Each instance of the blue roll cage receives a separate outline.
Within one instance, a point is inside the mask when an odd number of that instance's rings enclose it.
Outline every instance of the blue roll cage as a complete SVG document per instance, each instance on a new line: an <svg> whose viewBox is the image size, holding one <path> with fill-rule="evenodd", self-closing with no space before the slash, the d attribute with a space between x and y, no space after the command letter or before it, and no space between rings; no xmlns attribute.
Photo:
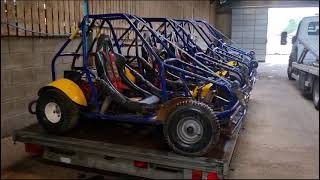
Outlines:
<svg viewBox="0 0 320 180"><path fill-rule="evenodd" d="M219 42L218 45L220 47L229 50L234 51L240 54L240 55L247 56L252 60L254 59L255 52L253 51L247 51L247 52L241 49L234 47L230 45L225 42L224 43L224 39L225 35L211 25L206 21L202 20L194 20L195 22L200 24L204 24L205 26L213 36L217 38L216 40Z"/></svg>
<svg viewBox="0 0 320 180"><path fill-rule="evenodd" d="M186 49L189 54L193 56L193 57L188 56L194 61L192 61L195 65L199 65L204 68L210 71L212 66L215 65L228 71L234 72L235 73L241 77L241 82L243 85L245 84L244 79L241 73L238 68L231 66L224 62L213 57L207 55L202 52L201 50L199 51L198 45L192 41L191 37L191 33L185 31L185 29L176 22L173 20L166 18L143 18L143 20L147 21L151 28L152 26L153 28L152 23L156 22L157 23L161 23L157 29L155 30L160 32L163 36L167 38L172 37L172 32L176 32L177 39L181 40L182 43L183 41L183 48ZM168 32L168 30L169 25L173 30L173 31ZM181 48L176 48L184 52ZM182 35L179 33L182 32ZM199 35L202 36L202 34ZM163 29L162 31L160 30Z"/></svg>
<svg viewBox="0 0 320 180"><path fill-rule="evenodd" d="M191 34L190 26L194 27L193 28L200 36L207 45L209 50L213 53L219 57L224 60L233 60L237 61L237 62L245 65L251 70L250 64L251 58L246 58L247 54L243 51L234 47L230 46L223 42L223 39L220 38L221 34L220 32L215 29L210 25L204 21L197 21L185 19L174 19L174 21L178 22L180 26L185 27L185 25ZM214 47L214 43L212 41L210 37L211 37L218 42L216 47ZM233 49L239 54L236 55L232 54L230 50ZM205 27L210 31L205 31L201 25L201 23L205 25ZM226 44L223 47L222 44Z"/></svg>
<svg viewBox="0 0 320 180"><path fill-rule="evenodd" d="M141 34L137 26L139 23L156 37L159 41L167 50L170 55L170 51L166 45L167 45L168 40L162 36L146 24L142 19L132 15L120 13L113 14L106 14L86 15L80 24L80 28L82 32L82 40L74 53L64 53L63 51L73 39L73 35L70 36L53 58L51 63L52 81L56 80L56 70L55 65L58 57L65 56L73 56L72 67L79 56L83 56L83 63L82 67L79 67L82 72L88 80L89 85L93 93L89 103L100 110L102 103L98 101L97 94L97 90L92 80L95 76L89 67L89 54L96 40L96 37L90 46L88 45L89 29L93 27L96 20L102 20L100 28L102 27L105 22L108 24L112 34L114 43L117 48L118 53L122 54L121 48L124 44L119 41L127 33L132 29L135 33L137 38L139 37L146 46L149 52L151 52L159 66L160 69L159 74L162 91L162 101L166 103L169 99L166 87L165 70L172 70L180 73L182 77L181 76L182 81L186 75L220 86L225 91L226 91L229 98L229 102L224 111L216 112L217 117L221 120L228 119L233 112L237 109L240 104L235 93L232 92L230 83L224 79L218 76L212 76L212 73L206 70L184 62L176 58L171 58L164 61L157 55ZM95 112L85 112L84 115L90 118L97 118L111 120L150 123L162 123L157 121L155 117L156 114L142 115L121 114L117 115ZM130 25L118 39L111 21L114 20L124 20ZM210 78L185 70L174 65L174 63L178 64L182 63L183 65L205 74L211 74ZM78 53L81 47L82 45L82 54ZM91 23L88 19L92 19ZM188 96L187 92L185 96Z"/></svg>

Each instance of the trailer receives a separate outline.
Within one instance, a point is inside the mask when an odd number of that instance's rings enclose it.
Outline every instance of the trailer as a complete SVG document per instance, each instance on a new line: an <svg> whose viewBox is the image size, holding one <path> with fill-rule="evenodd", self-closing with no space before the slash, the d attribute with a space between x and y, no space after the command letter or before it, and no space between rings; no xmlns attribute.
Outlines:
<svg viewBox="0 0 320 180"><path fill-rule="evenodd" d="M319 110L319 16L312 16L310 17L305 17L300 21L296 35L292 39L292 49L291 53L289 57L289 61L287 71L288 76L289 80L296 80L298 88L304 96L308 97L312 97L313 102L316 109ZM286 42L286 35L280 43L285 44L281 42Z"/></svg>
<svg viewBox="0 0 320 180"><path fill-rule="evenodd" d="M134 124L95 120L83 120L83 118L75 129L63 136L58 136L46 133L39 124L34 124L15 132L13 138L15 142L21 142L25 144L26 152L41 157L50 161L58 162L77 166L130 175L138 177L154 179L222 179L227 177L230 164L239 134L241 129L242 123L236 128L236 132L231 136L226 136L221 139L218 146L211 150L206 156L200 157L188 157L176 154L171 151L161 137L160 128L153 125L138 126Z"/></svg>

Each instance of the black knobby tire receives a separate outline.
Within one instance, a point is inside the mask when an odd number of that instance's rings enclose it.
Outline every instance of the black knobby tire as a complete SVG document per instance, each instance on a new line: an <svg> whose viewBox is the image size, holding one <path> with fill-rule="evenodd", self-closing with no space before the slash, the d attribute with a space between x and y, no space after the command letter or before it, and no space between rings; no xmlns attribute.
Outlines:
<svg viewBox="0 0 320 180"><path fill-rule="evenodd" d="M297 48L295 48L291 53L289 57L289 61L287 71L287 75L289 80L295 80L292 76L292 62L297 61Z"/></svg>
<svg viewBox="0 0 320 180"><path fill-rule="evenodd" d="M50 133L57 134L62 134L67 132L74 128L77 124L79 117L80 111L77 105L73 102L61 91L57 89L49 89L42 93L39 98L37 102L36 110L36 114L39 124L41 124L44 129ZM46 106L50 103L54 103L58 105L61 113L60 117L61 117L58 122L51 122L46 115L45 110Z"/></svg>
<svg viewBox="0 0 320 180"><path fill-rule="evenodd" d="M293 59L292 58L292 53L289 57L289 61L287 69L287 75L289 80L295 80L292 76L292 63Z"/></svg>
<svg viewBox="0 0 320 180"><path fill-rule="evenodd" d="M216 116L211 108L207 105L201 102L196 101L192 100L186 100L188 101L183 101L177 104L176 108L170 113L168 118L164 126L164 136L170 148L177 153L184 155L191 156L200 156L204 155L212 148L216 145L219 139L220 135L220 126ZM184 128L179 128L181 123L184 125L188 122L193 122L202 128L202 134L198 140L194 142L190 142L186 143L181 136L178 129L182 130Z"/></svg>
<svg viewBox="0 0 320 180"><path fill-rule="evenodd" d="M307 99L311 100L313 98L312 95L313 95L312 90L311 88L304 85L305 83L305 78L303 78L302 74L299 74L299 77L297 82L300 89L300 91L301 95ZM302 73L302 71L298 72L301 73Z"/></svg>
<svg viewBox="0 0 320 180"><path fill-rule="evenodd" d="M316 109L319 110L319 79L315 79L313 83L313 88L312 93L313 99L313 103Z"/></svg>

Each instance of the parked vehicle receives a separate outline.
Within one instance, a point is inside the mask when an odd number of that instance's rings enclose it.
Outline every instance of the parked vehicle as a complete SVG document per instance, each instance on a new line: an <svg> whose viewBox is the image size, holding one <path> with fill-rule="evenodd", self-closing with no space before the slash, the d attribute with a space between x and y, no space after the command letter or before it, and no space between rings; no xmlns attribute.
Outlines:
<svg viewBox="0 0 320 180"><path fill-rule="evenodd" d="M89 15L84 17L79 27L67 40L54 57L51 64L52 82L38 90L38 99L29 104L29 111L36 115L39 123L23 129L15 133L14 140L25 143L27 152L54 161L128 174L141 177L155 178L217 179L226 177L236 143L247 108L246 96L248 85L243 76L253 76L250 61L238 54L232 54L222 48L207 46L211 53L207 54L197 47L197 43L191 38L192 34L172 20L164 20L171 23L172 29L165 32L152 26L152 21L128 14L117 13ZM59 76L57 65L62 56L65 62L68 58L72 61L70 69L62 70L63 76ZM237 77L228 76L222 72L238 74ZM249 71L241 71L242 65L248 67ZM133 133L123 133L131 130ZM35 103L36 109L32 109Z"/></svg>
<svg viewBox="0 0 320 180"><path fill-rule="evenodd" d="M319 110L319 16L313 16L309 17L306 17L301 20L298 27L296 35L292 39L292 49L291 53L289 57L289 61L287 71L288 76L289 80L296 80L299 88L303 94L307 97L312 96L313 103L316 109ZM286 33L282 33L284 36L280 37L283 39L286 39Z"/></svg>
<svg viewBox="0 0 320 180"><path fill-rule="evenodd" d="M217 143L223 135L231 136L240 124L246 112L246 107L244 103L244 95L238 83L216 74L205 65L198 66L197 60L189 54L185 53L193 63L186 62L182 57L177 57L172 49L180 48L174 44L170 44L168 39L160 34L138 17L131 15L118 13L114 14L90 15L84 18L81 24L81 31L82 39L74 52L63 52L78 33L77 31L68 39L52 60L52 82L40 89L38 93L39 97L36 103L36 113L39 123L49 132L55 134L65 134L76 126L80 117L119 121L123 121L146 124L155 124L163 126L164 137L173 151L188 156L202 156L209 152ZM67 56L73 56L71 70L64 70L64 77L57 79L56 74L56 63L59 57ZM119 33L115 27L116 23L128 26L124 32ZM153 42L149 42L144 33L150 33ZM92 31L94 39L89 44L88 37ZM106 27L110 30L110 35L102 32ZM93 64L89 64L90 58L94 58ZM130 32L134 37L130 39ZM79 52L82 46L82 53Z"/></svg>

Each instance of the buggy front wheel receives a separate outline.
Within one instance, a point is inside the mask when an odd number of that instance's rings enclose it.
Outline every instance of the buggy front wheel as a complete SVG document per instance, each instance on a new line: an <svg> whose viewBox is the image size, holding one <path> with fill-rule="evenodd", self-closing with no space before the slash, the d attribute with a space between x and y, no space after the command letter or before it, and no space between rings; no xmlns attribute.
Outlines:
<svg viewBox="0 0 320 180"><path fill-rule="evenodd" d="M78 121L79 115L79 109L77 105L72 101L61 91L57 89L49 89L41 93L38 99L36 107L36 115L39 123L44 129L50 133L57 134L61 134L65 133L75 127Z"/></svg>
<svg viewBox="0 0 320 180"><path fill-rule="evenodd" d="M191 100L187 100L179 103L176 107L170 114L165 124L164 129L164 135L166 139L169 146L176 152L184 155L193 156L201 156L206 154L213 146L217 144L220 134L220 127L216 117L212 109L207 105L201 102Z"/></svg>

